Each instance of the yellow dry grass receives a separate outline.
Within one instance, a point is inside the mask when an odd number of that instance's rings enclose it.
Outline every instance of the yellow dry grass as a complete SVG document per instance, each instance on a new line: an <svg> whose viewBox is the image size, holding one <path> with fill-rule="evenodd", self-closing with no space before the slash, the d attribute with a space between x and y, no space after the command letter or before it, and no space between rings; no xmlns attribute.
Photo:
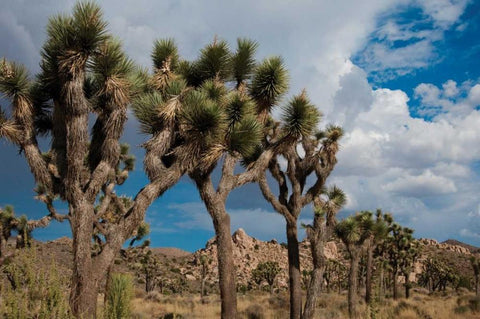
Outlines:
<svg viewBox="0 0 480 319"><path fill-rule="evenodd" d="M455 309L460 305L459 299L467 299L473 295L460 296L456 295L442 296L431 296L420 294L414 294L409 300L403 299L396 301L389 299L377 303L374 309L376 313L375 318L382 319L396 318L401 319L431 318L436 319L467 319L480 318L480 313L474 313L469 310L463 313L456 313ZM164 314L172 313L180 315L184 318L194 319L213 318L220 318L220 301L219 296L215 295L208 296L202 304L201 297L192 295L184 296L165 296L158 294L152 294L146 297L140 293L133 302L133 316L140 319L153 318L161 318ZM238 294L238 306L239 318L262 318L281 319L288 318L288 297L286 293L272 295L254 292L243 295ZM348 318L346 294L323 294L319 301L315 318ZM365 305L361 303L360 308L367 318ZM252 314L262 314L262 317L248 316Z"/></svg>

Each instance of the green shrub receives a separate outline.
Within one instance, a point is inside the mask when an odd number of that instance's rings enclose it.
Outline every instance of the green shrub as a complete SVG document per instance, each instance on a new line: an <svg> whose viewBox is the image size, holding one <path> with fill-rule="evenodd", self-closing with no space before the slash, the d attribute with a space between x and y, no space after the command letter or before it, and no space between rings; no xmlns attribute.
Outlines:
<svg viewBox="0 0 480 319"><path fill-rule="evenodd" d="M37 258L34 247L22 250L19 250L15 258L5 263L2 268L3 273L7 279L0 292L2 298L0 298L0 312L4 318L21 319L33 318L42 319L66 319L73 318L70 312L68 303L67 278L60 276L56 264L52 262L48 269L40 269L42 262Z"/></svg>
<svg viewBox="0 0 480 319"><path fill-rule="evenodd" d="M111 275L109 281L108 290L107 292L104 319L119 319L130 318L131 310L131 303L133 296L133 286L132 277L127 274L115 273Z"/></svg>

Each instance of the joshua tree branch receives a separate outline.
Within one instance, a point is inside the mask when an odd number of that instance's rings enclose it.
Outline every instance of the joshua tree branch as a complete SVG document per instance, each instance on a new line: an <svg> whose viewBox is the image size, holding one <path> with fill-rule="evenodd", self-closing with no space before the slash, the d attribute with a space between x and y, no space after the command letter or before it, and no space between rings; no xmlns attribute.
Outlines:
<svg viewBox="0 0 480 319"><path fill-rule="evenodd" d="M276 158L273 158L270 162L269 166L269 170L272 175L277 182L279 186L279 194L278 198L281 204L285 206L287 205L288 189L288 187L286 177L284 173L281 169L279 164Z"/></svg>
<svg viewBox="0 0 480 319"><path fill-rule="evenodd" d="M114 183L110 183L108 186L104 186L104 197L100 205L97 210L96 218L99 219L106 213L109 206L111 202L113 189L114 187Z"/></svg>
<svg viewBox="0 0 480 319"><path fill-rule="evenodd" d="M303 207L311 202L312 202L315 197L319 195L327 179L334 167L334 164L328 163L324 163L323 166L320 162L316 162L314 167L317 178L316 182L310 187L302 199Z"/></svg>
<svg viewBox="0 0 480 319"><path fill-rule="evenodd" d="M250 168L243 172L235 175L235 188L251 182L254 182L258 177L268 166L274 154L273 149L266 149L254 163Z"/></svg>
<svg viewBox="0 0 480 319"><path fill-rule="evenodd" d="M161 159L167 152L171 146L172 134L171 129L165 129L158 133L153 136L150 140L143 144L146 151L144 162L144 166L148 177L152 181L162 175L166 168Z"/></svg>
<svg viewBox="0 0 480 319"><path fill-rule="evenodd" d="M280 202L272 192L269 187L265 173L262 173L258 180L259 185L263 195L266 200L270 202L275 211L279 212L281 214L287 218L291 218L288 208Z"/></svg>
<svg viewBox="0 0 480 319"><path fill-rule="evenodd" d="M144 218L146 210L156 198L160 196L180 179L186 170L181 164L177 162L168 168L162 176L156 179L142 188L136 196L132 205L124 216L122 222L118 224L121 227L123 236L118 237L128 238L133 232Z"/></svg>
<svg viewBox="0 0 480 319"><path fill-rule="evenodd" d="M238 160L236 157L228 153L225 156L222 168L222 175L217 189L217 193L224 201L231 190L235 187L236 181L233 174L235 166Z"/></svg>

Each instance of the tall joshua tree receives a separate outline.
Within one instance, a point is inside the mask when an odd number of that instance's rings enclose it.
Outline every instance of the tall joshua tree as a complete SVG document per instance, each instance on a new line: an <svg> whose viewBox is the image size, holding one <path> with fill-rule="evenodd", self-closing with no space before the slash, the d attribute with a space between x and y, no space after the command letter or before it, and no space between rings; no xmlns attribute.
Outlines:
<svg viewBox="0 0 480 319"><path fill-rule="evenodd" d="M276 136L282 136L283 141L278 147L274 157L270 160L268 169L279 188L277 196L272 192L267 180L267 170L263 171L258 180L260 188L265 199L271 204L273 208L285 218L288 250L290 301L290 318L297 319L301 317L302 307L301 274L297 230L298 219L303 208L314 200L322 191L327 178L336 164L336 154L339 148L338 142L343 134L341 127L329 126L322 132L315 131L320 119L320 113L310 101L304 91L290 100L283 108L283 114L280 122L271 124L273 129L267 132L265 139L266 144ZM307 178L312 175L316 177L315 181L310 187L306 188ZM286 162L286 169L279 164L284 158ZM298 148L303 148L303 152L298 152Z"/></svg>
<svg viewBox="0 0 480 319"><path fill-rule="evenodd" d="M12 110L10 118L4 112L0 112L0 136L16 144L24 155L37 183L38 199L45 203L49 213L46 219L69 220L73 238L73 269L70 302L72 311L77 317L90 318L95 317L97 294L101 280L125 241L131 236L143 220L147 207L167 189L177 182L187 168L186 153L189 148L183 141L178 127L158 116L158 110L163 110L175 103L167 103L155 88L159 87L162 77L151 76L145 72L137 72L132 63L123 53L120 43L107 32L100 8L92 3L86 2L75 5L72 15L59 15L50 19L47 28L47 40L42 50L41 73L33 80L29 77L25 68L17 64L3 60L0 66L0 90L11 102ZM154 121L157 125L147 132L153 135L146 144L145 168L150 182L129 202L122 201L114 192L115 186L124 182L133 166L133 159L119 142L127 116L127 106L134 100L143 130L150 127ZM36 139L42 133L51 139L51 149L43 153ZM69 212L65 215L58 214L53 205L56 199L68 202ZM116 216L103 218L112 202L117 208ZM96 248L93 252L93 234L99 234ZM89 117L95 120L91 133L88 125ZM162 70L156 70L155 76L165 74ZM177 155L164 160L167 153ZM96 209L101 194L104 199Z"/></svg>
<svg viewBox="0 0 480 319"><path fill-rule="evenodd" d="M305 319L314 319L317 298L320 290L321 284L324 279L324 275L327 263L327 259L325 255L324 250L327 241L331 238L334 233L336 222L336 216L338 212L346 203L347 199L345 193L339 188L334 186L324 191L323 196L317 196L314 200L314 214L313 224L306 226L307 237L310 243L313 262L313 269L310 282L308 286L306 301L302 318Z"/></svg>
<svg viewBox="0 0 480 319"><path fill-rule="evenodd" d="M231 238L230 219L225 207L228 196L232 190L246 183L253 182L266 167L273 153L273 146L267 149L261 149L261 142L264 118L268 114L274 104L287 89L287 80L286 71L279 57L268 58L257 66L254 57L257 44L251 40L239 39L236 52L231 53L226 42L215 39L212 43L202 49L199 58L193 62L181 61L172 73L171 78L182 78L185 82L184 96L176 103L179 110L179 126L185 130L184 140L191 142L190 154L198 154L200 160L191 163L189 175L195 182L201 197L212 219L216 236L220 291L222 304L221 309L222 318L236 318L236 301L235 268L233 257L233 246ZM162 40L156 43L154 55L158 57L163 52L178 52L172 41ZM211 177L217 165L221 165L219 185L214 185ZM240 162L248 168L239 173L233 172ZM271 145L278 145L281 141L272 142Z"/></svg>
<svg viewBox="0 0 480 319"><path fill-rule="evenodd" d="M358 310L357 292L358 276L358 269L361 255L366 243L369 239L371 235L374 222L372 218L372 212L364 211L351 216L350 216L340 222L336 225L335 232L338 237L345 245L350 258L350 264L348 286L348 302L349 318L361 318L360 314Z"/></svg>

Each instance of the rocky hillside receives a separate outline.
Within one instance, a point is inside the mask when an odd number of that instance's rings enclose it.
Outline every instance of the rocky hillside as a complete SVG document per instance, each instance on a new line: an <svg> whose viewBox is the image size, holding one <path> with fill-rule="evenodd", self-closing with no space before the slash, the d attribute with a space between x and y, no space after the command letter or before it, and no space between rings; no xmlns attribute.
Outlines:
<svg viewBox="0 0 480 319"><path fill-rule="evenodd" d="M252 270L256 268L259 263L270 261L277 262L282 270L277 280L277 286L283 288L288 287L288 274L287 251L286 247L274 240L266 242L254 238L247 235L243 229L238 229L232 236L234 247L233 252L237 269L237 281L238 285L247 285L250 283ZM218 276L217 261L217 252L215 238L211 238L207 243L205 248L198 251L193 254L189 269L193 274L190 279L198 279L200 275L199 271L200 259L202 255L206 255L209 259L208 270L208 280L213 282L217 281ZM309 242L304 241L300 243L300 253L301 265L306 269L311 269L311 258ZM340 259L341 257L334 242L329 242L325 250L327 257L333 259Z"/></svg>
<svg viewBox="0 0 480 319"><path fill-rule="evenodd" d="M203 255L207 257L207 274L206 279L207 287L212 291L216 290L218 278L216 242L213 238L206 243L206 247L193 253L174 248L137 248L125 250L115 262L114 271L129 272L135 275L138 285L143 286L145 282L140 258L150 251L157 261L156 265L158 280L156 286L173 292L192 291L198 291L201 279L202 268L201 261ZM288 284L287 248L275 240L267 241L262 241L250 236L242 229L238 229L232 236L234 247L233 252L237 269L237 277L238 287L253 285L251 278L252 270L260 263L270 261L277 262L282 270L277 279L277 287L286 288ZM433 256L443 259L456 268L460 274L469 276L473 275L470 265L469 259L471 255L478 252L479 248L467 245L457 241L450 241L441 243L430 239L420 239L422 254L418 260L410 277L411 281L416 281L417 274L421 274L424 260ZM45 264L50 264L53 260L64 272L70 272L72 255L71 245L72 241L68 238L62 238L52 241L35 243L37 254ZM332 241L327 244L325 251L328 258L337 260L346 263L344 250L341 244ZM308 270L312 268L309 242L303 240L300 244L300 253L302 269Z"/></svg>

